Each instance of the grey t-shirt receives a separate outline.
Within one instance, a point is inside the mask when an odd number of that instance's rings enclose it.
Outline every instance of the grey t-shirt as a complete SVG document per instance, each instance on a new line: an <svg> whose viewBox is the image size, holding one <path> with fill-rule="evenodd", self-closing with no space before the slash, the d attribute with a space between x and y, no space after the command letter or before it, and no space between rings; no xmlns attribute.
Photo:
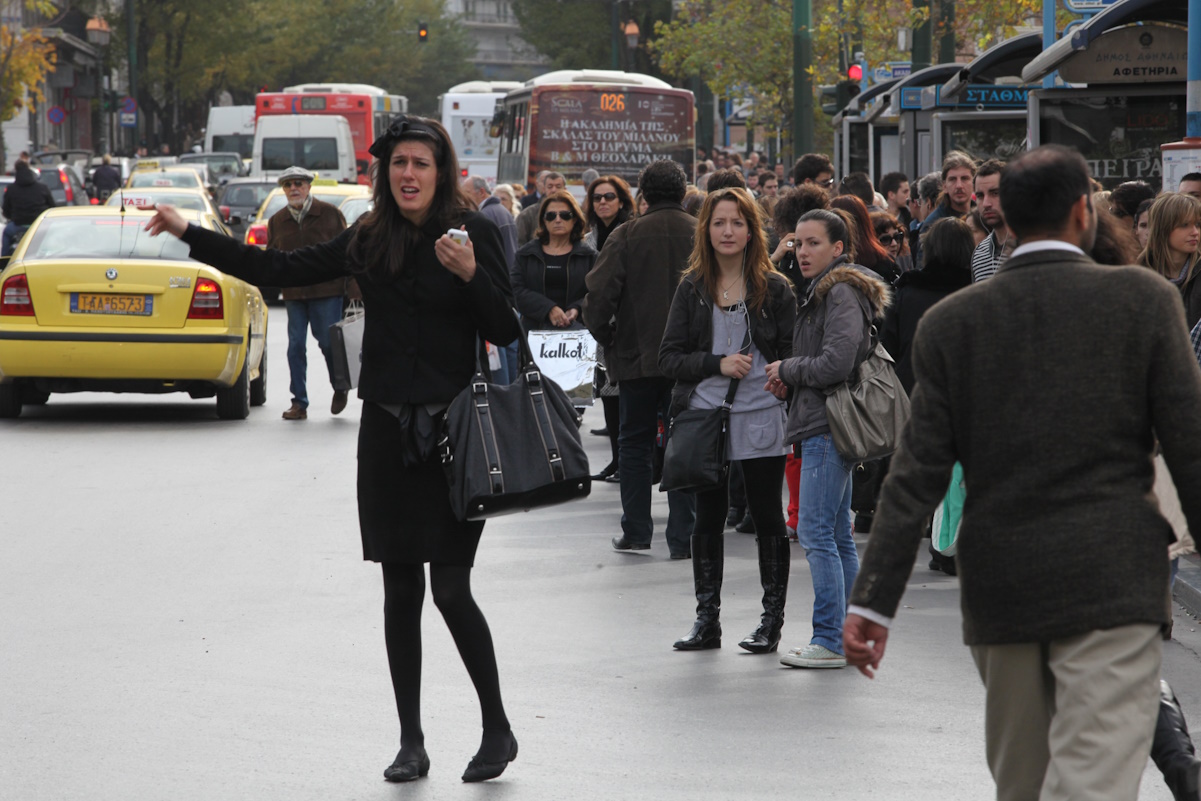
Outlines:
<svg viewBox="0 0 1201 801"><path fill-rule="evenodd" d="M712 312L713 340L712 353L723 356L741 351L753 356L751 371L739 382L732 405L727 455L733 461L784 455L788 452L784 442L786 422L785 403L765 390L767 361L748 336L748 311L744 303L735 306L723 308L715 305ZM689 401L690 409L712 409L720 407L728 393L730 378L723 375L706 377L698 384Z"/></svg>

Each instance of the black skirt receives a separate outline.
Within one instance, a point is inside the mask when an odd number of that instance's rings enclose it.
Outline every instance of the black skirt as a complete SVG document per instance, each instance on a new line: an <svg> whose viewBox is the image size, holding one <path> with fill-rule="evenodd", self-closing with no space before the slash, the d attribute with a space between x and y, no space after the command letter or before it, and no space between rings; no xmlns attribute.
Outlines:
<svg viewBox="0 0 1201 801"><path fill-rule="evenodd" d="M357 495L364 560L413 564L430 562L472 567L483 527L483 521L459 522L452 512L445 473L436 454L417 466L405 467L402 457L406 444L400 421L390 412L371 402L364 402L359 435Z"/></svg>

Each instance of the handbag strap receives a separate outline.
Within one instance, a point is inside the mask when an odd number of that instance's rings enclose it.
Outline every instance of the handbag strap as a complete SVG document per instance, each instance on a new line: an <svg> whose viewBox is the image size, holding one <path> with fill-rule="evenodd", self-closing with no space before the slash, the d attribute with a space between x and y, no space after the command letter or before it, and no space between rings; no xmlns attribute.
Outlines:
<svg viewBox="0 0 1201 801"><path fill-rule="evenodd" d="M565 479L565 471L557 439L551 422L540 371L532 368L524 373L530 388L529 394L535 414L535 418L553 481L561 481Z"/></svg>
<svg viewBox="0 0 1201 801"><path fill-rule="evenodd" d="M476 375L472 385L472 397L476 412L476 417L479 423L491 490L493 494L504 494L504 478L495 431L488 398L488 385L481 375Z"/></svg>
<svg viewBox="0 0 1201 801"><path fill-rule="evenodd" d="M740 379L736 378L731 378L729 387L722 408L728 413L732 409L732 405ZM743 340L738 352L741 353L749 353L750 347L752 343L750 318L748 313L747 318L747 325Z"/></svg>

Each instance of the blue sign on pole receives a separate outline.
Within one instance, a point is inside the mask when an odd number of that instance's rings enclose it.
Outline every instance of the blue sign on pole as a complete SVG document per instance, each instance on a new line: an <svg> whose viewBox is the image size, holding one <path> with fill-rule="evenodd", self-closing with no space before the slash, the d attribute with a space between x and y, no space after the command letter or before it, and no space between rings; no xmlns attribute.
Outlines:
<svg viewBox="0 0 1201 801"><path fill-rule="evenodd" d="M137 104L134 98L127 96L121 99L121 111L130 114L137 112Z"/></svg>
<svg viewBox="0 0 1201 801"><path fill-rule="evenodd" d="M54 125L59 125L63 123L66 117L66 112L64 108L60 106L51 106L47 111L46 115L49 122Z"/></svg>

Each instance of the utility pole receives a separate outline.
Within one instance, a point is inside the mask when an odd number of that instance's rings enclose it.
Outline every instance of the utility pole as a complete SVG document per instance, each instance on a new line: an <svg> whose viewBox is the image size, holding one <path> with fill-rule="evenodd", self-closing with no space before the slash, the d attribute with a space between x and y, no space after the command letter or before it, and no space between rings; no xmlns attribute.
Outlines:
<svg viewBox="0 0 1201 801"><path fill-rule="evenodd" d="M135 22L135 0L125 0L125 5L128 33L128 70L129 96L136 102L138 101L137 84L137 34ZM131 128L131 152L136 152L138 128ZM139 121L142 113L141 107L139 102L136 113Z"/></svg>
<svg viewBox="0 0 1201 801"><path fill-rule="evenodd" d="M932 23L928 15L926 20L914 30L914 35L911 53L911 72L916 72L931 65L932 41ZM923 8L929 9L931 0L913 0L914 9Z"/></svg>
<svg viewBox="0 0 1201 801"><path fill-rule="evenodd" d="M621 48L621 39L620 10L619 8L620 0L612 0L611 9L611 69L615 71L621 70L620 54Z"/></svg>
<svg viewBox="0 0 1201 801"><path fill-rule="evenodd" d="M940 36L939 63L953 63L956 59L955 16L955 0L940 0L940 24L942 28L942 35Z"/></svg>
<svg viewBox="0 0 1201 801"><path fill-rule="evenodd" d="M811 0L793 0L793 44L794 48L793 79L793 151L792 156L794 160L803 154L812 151L814 138L813 125L813 102L812 79L808 69L812 63L812 36L811 32L812 6Z"/></svg>

